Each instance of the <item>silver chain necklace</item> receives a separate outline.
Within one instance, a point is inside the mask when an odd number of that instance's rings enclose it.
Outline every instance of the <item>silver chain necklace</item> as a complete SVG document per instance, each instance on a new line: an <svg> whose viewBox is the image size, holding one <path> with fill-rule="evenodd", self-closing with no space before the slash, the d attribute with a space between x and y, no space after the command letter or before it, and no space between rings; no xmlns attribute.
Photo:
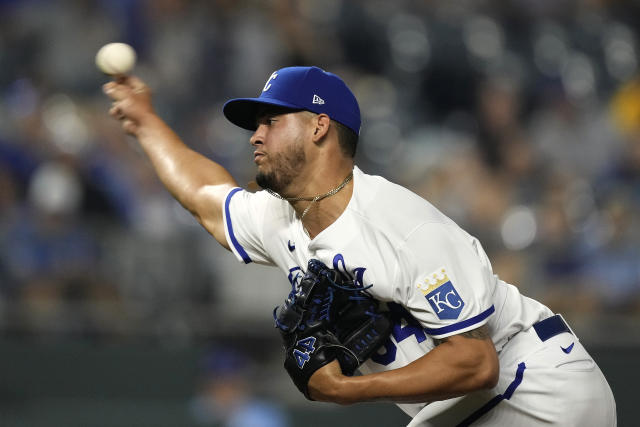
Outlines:
<svg viewBox="0 0 640 427"><path fill-rule="evenodd" d="M274 191L270 189L265 189L268 193L282 200L285 200L290 202L301 201L310 201L311 203L306 207L301 216L299 220L302 220L308 212L315 202L331 196L336 194L343 188L352 180L353 176L353 172L351 172L345 179L341 184L326 193L312 197L294 197L286 198L282 196Z"/></svg>

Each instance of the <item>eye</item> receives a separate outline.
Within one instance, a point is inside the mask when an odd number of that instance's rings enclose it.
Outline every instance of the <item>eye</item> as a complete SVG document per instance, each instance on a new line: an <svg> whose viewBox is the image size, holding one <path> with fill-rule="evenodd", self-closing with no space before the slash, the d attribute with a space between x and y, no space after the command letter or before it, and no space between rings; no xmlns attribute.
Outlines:
<svg viewBox="0 0 640 427"><path fill-rule="evenodd" d="M271 125L278 121L277 119L273 118L268 118L267 121L268 124Z"/></svg>

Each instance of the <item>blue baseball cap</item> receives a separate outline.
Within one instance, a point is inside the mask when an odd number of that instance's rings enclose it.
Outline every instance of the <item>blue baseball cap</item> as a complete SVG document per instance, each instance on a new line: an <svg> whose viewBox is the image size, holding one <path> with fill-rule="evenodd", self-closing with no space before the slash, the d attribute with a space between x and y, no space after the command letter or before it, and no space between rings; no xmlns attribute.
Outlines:
<svg viewBox="0 0 640 427"><path fill-rule="evenodd" d="M359 135L361 123L360 110L355 96L343 81L336 75L325 71L317 67L303 67L299 66L283 68L272 73L258 98L239 98L230 100L223 106L223 112L227 119L236 125L248 130L255 130L257 126L256 122L258 110L261 105L270 105L299 110L307 110L318 114L325 113L332 119L346 126Z"/></svg>

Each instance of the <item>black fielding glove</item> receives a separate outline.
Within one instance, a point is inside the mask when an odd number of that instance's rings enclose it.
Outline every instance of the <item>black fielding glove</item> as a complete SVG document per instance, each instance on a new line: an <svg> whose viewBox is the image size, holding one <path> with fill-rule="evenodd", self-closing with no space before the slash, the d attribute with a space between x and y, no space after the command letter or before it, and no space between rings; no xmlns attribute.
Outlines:
<svg viewBox="0 0 640 427"><path fill-rule="evenodd" d="M363 292L349 296L349 302L341 311L333 328L340 343L349 350L338 355L343 373L350 376L363 363L386 341L391 333L393 325L390 319L388 310L383 312L379 310L379 302Z"/></svg>
<svg viewBox="0 0 640 427"><path fill-rule="evenodd" d="M293 287L284 305L274 310L275 326L280 330L285 351L285 368L299 390L310 400L307 384L314 372L337 358L345 375L352 375L356 368L376 351L391 333L391 325L387 313L379 313L377 301L364 292L363 288L356 285L352 282L341 282L338 273L317 260L313 259L308 262L307 270L297 287Z"/></svg>

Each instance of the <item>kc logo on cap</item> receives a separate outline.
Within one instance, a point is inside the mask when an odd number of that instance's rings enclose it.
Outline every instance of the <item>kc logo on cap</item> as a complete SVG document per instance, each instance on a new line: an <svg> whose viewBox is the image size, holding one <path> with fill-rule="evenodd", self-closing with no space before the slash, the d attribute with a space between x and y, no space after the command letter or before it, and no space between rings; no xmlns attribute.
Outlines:
<svg viewBox="0 0 640 427"><path fill-rule="evenodd" d="M265 84L264 88L263 88L262 92L264 92L270 89L271 85L270 82L275 79L278 75L277 72L273 72Z"/></svg>
<svg viewBox="0 0 640 427"><path fill-rule="evenodd" d="M273 72L267 80L258 98L239 98L228 101L223 108L224 115L233 123L243 128L250 130L256 130L256 116L261 105L270 105L298 110L305 110L320 114L327 114L331 119L343 124L359 135L361 122L360 111L357 100L352 92L340 77L316 67L287 67Z"/></svg>

